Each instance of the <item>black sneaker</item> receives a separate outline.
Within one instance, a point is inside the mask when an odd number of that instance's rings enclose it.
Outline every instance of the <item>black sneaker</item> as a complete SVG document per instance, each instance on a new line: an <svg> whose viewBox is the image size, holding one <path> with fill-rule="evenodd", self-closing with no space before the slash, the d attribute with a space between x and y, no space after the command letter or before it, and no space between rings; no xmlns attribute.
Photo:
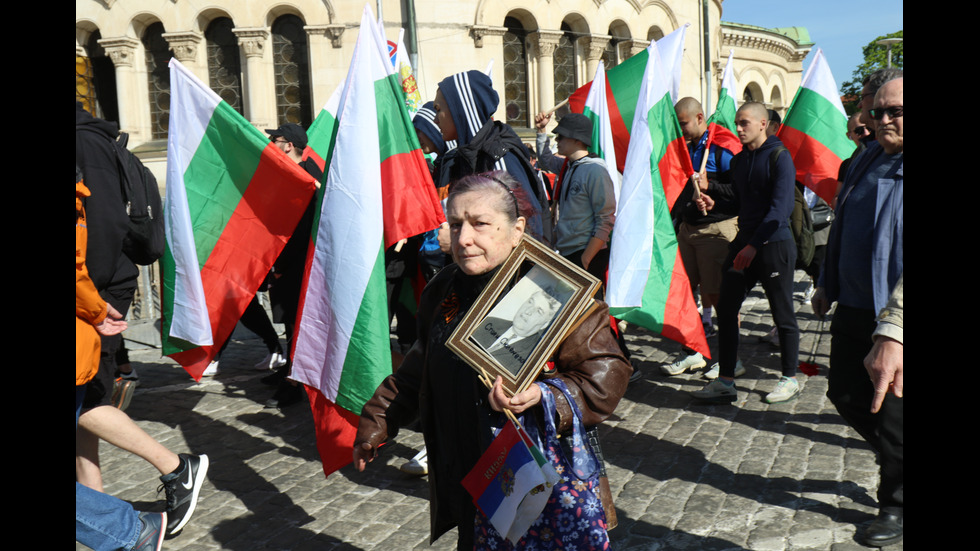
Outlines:
<svg viewBox="0 0 980 551"><path fill-rule="evenodd" d="M294 404L299 403L302 399L304 392L303 388L299 384L293 385L284 380L277 389L272 398L266 401L265 408L284 408Z"/></svg>
<svg viewBox="0 0 980 551"><path fill-rule="evenodd" d="M171 535L181 530L191 517L196 507L196 503L209 466L208 456L204 454L198 456L185 454L178 454L182 465L172 473L160 477L162 487L166 492L167 512L170 519L167 525L167 533Z"/></svg>
<svg viewBox="0 0 980 551"><path fill-rule="evenodd" d="M133 551L158 551L161 549L165 534L165 529L167 522L167 516L166 512L139 512L138 517L142 526L135 546L133 547Z"/></svg>

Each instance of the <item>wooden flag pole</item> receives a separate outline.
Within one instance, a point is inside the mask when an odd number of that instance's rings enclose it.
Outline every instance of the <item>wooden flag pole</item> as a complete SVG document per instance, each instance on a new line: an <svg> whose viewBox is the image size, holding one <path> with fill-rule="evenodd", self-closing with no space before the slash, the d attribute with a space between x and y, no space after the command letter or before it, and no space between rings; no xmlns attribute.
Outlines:
<svg viewBox="0 0 980 551"><path fill-rule="evenodd" d="M709 139L706 145L700 168L697 173L698 179L700 178L700 174L705 170L708 158L711 144ZM701 199L701 191L698 183L695 179L695 175L692 173L691 180L694 186L694 196L695 200ZM707 214L706 209L700 209L703 216Z"/></svg>
<svg viewBox="0 0 980 551"><path fill-rule="evenodd" d="M557 104L549 110L550 111L545 112L545 115L549 116L562 107L567 104L570 98L566 98L565 100Z"/></svg>

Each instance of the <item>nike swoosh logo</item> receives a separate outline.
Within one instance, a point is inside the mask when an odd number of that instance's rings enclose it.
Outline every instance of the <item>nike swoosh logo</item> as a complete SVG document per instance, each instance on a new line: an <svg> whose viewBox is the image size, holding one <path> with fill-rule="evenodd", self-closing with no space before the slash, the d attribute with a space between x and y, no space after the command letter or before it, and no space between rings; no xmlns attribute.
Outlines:
<svg viewBox="0 0 980 551"><path fill-rule="evenodd" d="M189 464L187 470L188 474L187 478L187 482L181 482L182 486L187 490L191 490L193 486L193 474Z"/></svg>

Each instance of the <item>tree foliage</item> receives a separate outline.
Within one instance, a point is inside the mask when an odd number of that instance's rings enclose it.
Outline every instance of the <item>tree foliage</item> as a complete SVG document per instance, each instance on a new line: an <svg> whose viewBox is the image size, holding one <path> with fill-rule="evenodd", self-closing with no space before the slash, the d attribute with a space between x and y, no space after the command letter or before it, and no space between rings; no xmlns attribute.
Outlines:
<svg viewBox="0 0 980 551"><path fill-rule="evenodd" d="M857 111L863 86L862 81L876 70L888 67L888 46L878 45L878 41L887 38L903 38L903 30L892 33L878 37L863 47L864 62L855 69L852 75L852 79L842 84L840 92L843 98L845 109L849 114ZM891 46L892 67L903 68L903 49L904 41Z"/></svg>

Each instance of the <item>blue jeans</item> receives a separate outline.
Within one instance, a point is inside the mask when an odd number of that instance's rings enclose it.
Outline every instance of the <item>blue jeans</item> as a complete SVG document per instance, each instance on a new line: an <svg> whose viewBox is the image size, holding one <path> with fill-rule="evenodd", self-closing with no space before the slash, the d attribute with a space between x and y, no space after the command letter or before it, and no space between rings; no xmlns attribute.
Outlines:
<svg viewBox="0 0 980 551"><path fill-rule="evenodd" d="M122 500L87 487L76 482L76 541L98 551L105 551L123 549L130 549L136 544L141 528L141 523L136 512L130 504ZM81 404L81 395L85 392L76 387L76 427Z"/></svg>

